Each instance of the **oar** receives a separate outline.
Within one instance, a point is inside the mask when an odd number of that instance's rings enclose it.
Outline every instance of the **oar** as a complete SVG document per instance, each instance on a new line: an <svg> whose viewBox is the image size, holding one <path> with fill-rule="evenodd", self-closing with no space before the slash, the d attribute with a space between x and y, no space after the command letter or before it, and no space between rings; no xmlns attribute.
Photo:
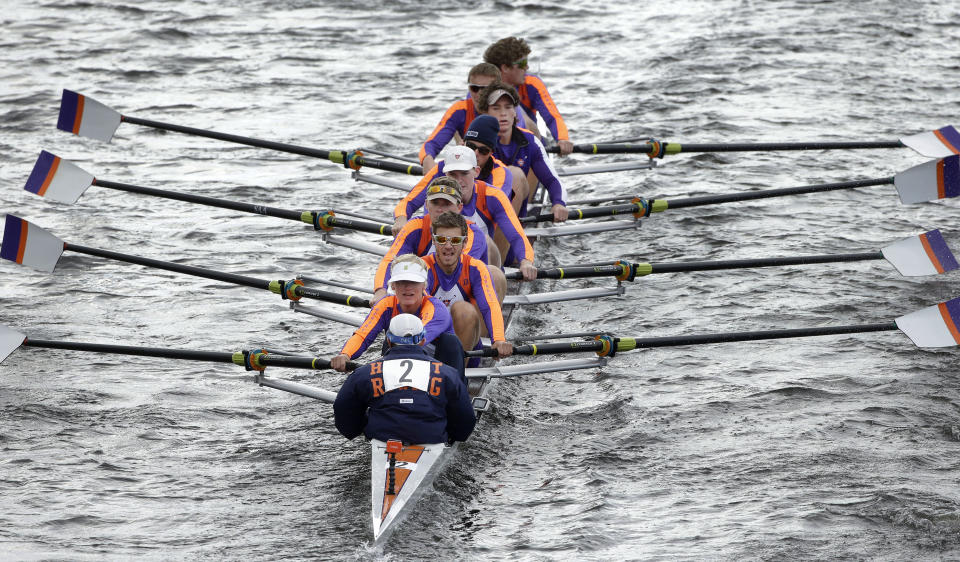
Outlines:
<svg viewBox="0 0 960 562"><path fill-rule="evenodd" d="M269 291L296 302L304 297L349 306L367 308L371 306L368 298L341 294L303 286L303 282L299 280L280 280L272 281L241 275L216 271L204 268L168 262L67 243L40 227L16 216L6 215L3 239L0 245L0 258L47 272L53 271L63 251L71 251L175 272Z"/></svg>
<svg viewBox="0 0 960 562"><path fill-rule="evenodd" d="M291 144L262 140L243 136L160 122L124 115L93 99L78 93L65 89L62 96L57 128L84 137L109 142L122 122L256 147L329 160L351 169L358 170L362 166L413 175L423 175L422 166L365 158L360 151L329 150L310 148Z"/></svg>
<svg viewBox="0 0 960 562"><path fill-rule="evenodd" d="M665 155L689 153L820 150L875 149L908 147L925 156L932 157L940 157L960 153L960 133L953 126L949 125L934 131L924 132L902 137L897 140L885 141L799 142L761 143L719 143L687 144L653 140L639 144L622 143L582 144L574 145L573 152L589 154L640 153L661 158ZM545 149L549 152L558 153L560 149L556 146Z"/></svg>
<svg viewBox="0 0 960 562"><path fill-rule="evenodd" d="M54 349L62 349L86 352L150 357L166 359L227 363L243 366L247 371L259 371L254 380L257 384L309 397L329 403L334 401L336 393L285 380L268 378L262 372L269 366L317 370L331 369L330 361L324 358L272 354L262 349L225 352L132 346L51 340L32 339L6 326L0 325L0 363L21 346ZM347 362L347 370L355 370L359 365L353 362Z"/></svg>
<svg viewBox="0 0 960 562"><path fill-rule="evenodd" d="M631 214L638 218L667 210L813 193L894 184L902 204L911 204L960 196L960 155L953 155L912 167L891 177L783 188L673 199L650 199L634 198L631 203L569 210L571 220L604 216ZM518 219L523 223L547 222L553 220L552 214L541 214Z"/></svg>
<svg viewBox="0 0 960 562"><path fill-rule="evenodd" d="M878 260L886 259L904 276L920 276L940 274L960 268L956 258L947 245L939 230L935 229L922 234L904 239L884 247L874 252L729 260L662 263L639 263L619 262L603 265L580 265L538 269L537 279L565 279L595 277L615 277L621 281L633 281L635 277L655 274L802 265ZM520 279L519 271L506 274L507 279Z"/></svg>
<svg viewBox="0 0 960 562"><path fill-rule="evenodd" d="M960 345L960 298L956 298L897 318L892 322L856 325L740 332L730 332L711 334L664 337L637 338L606 336L599 336L596 341L537 344L514 346L514 355L538 355L593 351L602 356L612 356L616 353L638 349L649 348L778 339L900 330L906 334L917 347L944 347ZM468 357L495 356L497 351L491 347L465 353Z"/></svg>
<svg viewBox="0 0 960 562"><path fill-rule="evenodd" d="M339 217L332 211L300 211L283 209L264 205L239 202L205 196L189 194L97 179L93 175L71 162L44 150L38 158L25 186L25 190L56 201L72 204L92 185L128 192L228 209L297 221L312 225L317 230L330 231L334 226L386 236L392 235L392 225L381 224Z"/></svg>

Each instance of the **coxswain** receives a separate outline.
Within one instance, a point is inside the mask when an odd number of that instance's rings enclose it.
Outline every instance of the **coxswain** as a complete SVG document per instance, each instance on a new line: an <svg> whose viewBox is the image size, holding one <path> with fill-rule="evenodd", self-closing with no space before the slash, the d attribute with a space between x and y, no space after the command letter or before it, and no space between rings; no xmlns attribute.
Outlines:
<svg viewBox="0 0 960 562"><path fill-rule="evenodd" d="M452 320L446 306L439 300L426 294L427 266L421 258L413 254L406 254L395 259L392 265L390 286L394 293L383 298L376 302L361 325L345 343L340 353L331 359L331 367L342 372L346 371L347 361L358 357L370 346L379 334L387 329L392 318L402 313L413 314L420 318L426 330L426 345L431 346L435 357L440 361L452 367L460 373L464 373L463 348L453 329Z"/></svg>
<svg viewBox="0 0 960 562"><path fill-rule="evenodd" d="M537 269L534 265L534 251L507 196L500 190L494 188L476 178L479 172L474 152L463 146L457 146L449 151L451 156L460 155L455 164L451 162L445 167L447 176L453 178L460 185L463 204L462 215L483 228L490 234L498 230L504 234L505 246L501 251L503 265L512 265L517 264L525 281L536 280Z"/></svg>
<svg viewBox="0 0 960 562"><path fill-rule="evenodd" d="M408 444L430 444L467 440L477 422L465 380L452 368L435 360L425 349L426 331L419 318L410 314L400 314L392 318L386 336L387 349L382 358L356 369L341 386L333 405L336 429L347 439L352 439L362 432L367 438L385 441L396 439Z"/></svg>
<svg viewBox="0 0 960 562"><path fill-rule="evenodd" d="M562 222L567 220L569 213L566 207L566 192L550 162L543 145L533 132L517 127L515 119L515 107L518 101L516 90L511 86L502 82L494 81L480 92L480 105L482 112L497 118L499 126L498 142L494 150L495 156L505 164L519 167L527 177L529 185L543 184L549 195L554 222Z"/></svg>
<svg viewBox="0 0 960 562"><path fill-rule="evenodd" d="M516 167L511 170L490 155L497 138L498 124L495 118L487 115L480 115L471 123L466 132L465 146L475 151L475 155L481 170L477 178L504 192L513 200L515 210L519 209L527 194L525 177L523 171ZM394 208L394 233L399 233L410 217L425 204L426 189L436 178L444 176L447 159L440 159L414 186L411 190ZM484 139L490 143L485 146L483 141L478 142L478 126L485 131Z"/></svg>
<svg viewBox="0 0 960 562"><path fill-rule="evenodd" d="M566 125L544 83L539 77L527 73L529 55L531 50L525 40L515 37L508 37L499 40L489 46L483 56L485 62L495 65L500 71L502 81L516 88L519 94L519 103L530 117L527 123L531 126L526 128L535 129L536 119L539 112L559 147L561 155L571 154L573 147Z"/></svg>
<svg viewBox="0 0 960 562"><path fill-rule="evenodd" d="M487 266L462 251L468 229L467 221L462 215L448 211L432 221L434 252L424 258L428 268L427 293L442 301L449 309L452 318L454 330L465 349L476 349L481 335L489 336L500 357L510 356L513 351L513 345L505 340L503 315L501 306L505 289L495 288Z"/></svg>
<svg viewBox="0 0 960 562"><path fill-rule="evenodd" d="M390 280L390 266L398 255L414 254L423 258L433 250L431 221L446 212L460 213L463 208L460 184L453 179L445 176L435 179L427 189L427 198L425 206L427 214L422 217L417 217L408 222L399 233L378 266L374 280L374 302L386 295ZM468 232L462 250L484 263L488 263L497 287L506 287L506 279L500 267L502 261L498 250L483 228L472 222L468 222Z"/></svg>

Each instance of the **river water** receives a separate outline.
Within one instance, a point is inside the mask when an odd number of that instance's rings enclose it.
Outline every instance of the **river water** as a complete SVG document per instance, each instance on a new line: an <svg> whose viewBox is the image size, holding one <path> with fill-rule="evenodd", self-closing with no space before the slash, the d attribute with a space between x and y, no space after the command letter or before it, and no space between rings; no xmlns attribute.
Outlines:
<svg viewBox="0 0 960 562"><path fill-rule="evenodd" d="M400 531L379 549L369 546L367 445L337 435L328 405L256 386L240 367L23 348L0 366L0 558L7 559L664 559L955 559L960 557L960 388L956 350L918 350L899 332L780 341L683 347L620 354L603 368L502 381L493 392L495 406ZM326 162L123 124L110 145L55 130L60 91L72 88L132 116L323 148L370 148L410 154L464 87L465 74L492 40L523 35L533 47L532 69L545 79L577 142L650 135L679 142L883 140L941 127L957 117L955 2L754 2L734 0L603 4L549 1L441 4L410 2L5 2L0 43L0 210L27 218L69 242L272 279L299 272L367 284L375 259L322 242L312 230L283 220L93 188L73 207L46 201L21 190L41 148L67 158L103 179L297 209L336 208L386 216L398 192L351 180L347 170ZM231 351L264 345L329 356L350 333L349 327L293 313L274 295L67 252L52 276L5 262L0 268L1 322L35 338ZM631 337L882 322L960 294L959 277L902 278L886 262L863 263L651 276L629 284L625 297L527 307L518 314L508 335L606 330ZM656 261L864 252L934 227L960 248L956 202L901 206L891 186L672 211L646 219L641 229L550 240L537 246L540 264L626 259ZM617 194L684 196L889 176L927 160L908 150L677 155L654 169L567 178L573 198ZM339 374L274 370L273 375L336 390ZM577 156L558 161L562 165L635 160L635 156ZM602 285L599 281L538 282L536 291Z"/></svg>

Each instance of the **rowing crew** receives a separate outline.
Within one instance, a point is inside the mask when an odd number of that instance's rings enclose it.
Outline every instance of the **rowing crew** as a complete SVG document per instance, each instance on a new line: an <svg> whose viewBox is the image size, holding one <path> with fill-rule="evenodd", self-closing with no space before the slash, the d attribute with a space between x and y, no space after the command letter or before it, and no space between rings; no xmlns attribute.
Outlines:
<svg viewBox="0 0 960 562"><path fill-rule="evenodd" d="M337 427L349 439L361 433L366 407L371 408L366 437L382 439L399 437L406 442L427 443L465 439L473 428L440 433L414 434L373 422L375 408L431 418L439 415L438 401L470 410L462 350L478 348L481 336L489 337L500 358L512 355L514 346L505 339L502 306L507 284L502 265L516 265L525 281L537 279L533 249L520 223L537 183L545 185L555 222L567 220L566 195L534 127L538 110L565 154L571 152L567 129L541 80L525 73L529 48L523 40L508 37L487 48L485 62L472 68L468 77L470 94L450 108L420 151L425 175L394 209L394 241L375 273L373 306L367 317L331 362L332 367L343 372L348 361L361 355L385 330L384 358L354 372L338 396ZM394 350L395 343L412 334L393 332L413 325L399 319L413 316L422 330L415 339L419 349ZM445 159L433 160L454 135L462 144L447 150ZM396 377L398 365L409 367L401 378ZM416 392L428 393L431 399L416 399ZM424 216L408 219L422 207ZM452 369L455 377L443 375L444 369ZM413 364L420 374L411 379ZM436 378L425 376L433 368ZM462 411L452 414L466 420Z"/></svg>

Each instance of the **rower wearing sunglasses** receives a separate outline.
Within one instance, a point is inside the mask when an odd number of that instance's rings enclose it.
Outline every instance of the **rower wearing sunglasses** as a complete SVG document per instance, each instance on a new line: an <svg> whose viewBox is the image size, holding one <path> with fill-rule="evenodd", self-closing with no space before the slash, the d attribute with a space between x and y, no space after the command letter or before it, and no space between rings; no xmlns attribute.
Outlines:
<svg viewBox="0 0 960 562"><path fill-rule="evenodd" d="M466 97L455 102L450 106L422 146L419 151L419 159L424 170L429 170L434 166L437 155L446 147L450 140L454 138L456 144L460 143L467 128L476 116L480 114L477 103L476 94L492 81L501 79L500 72L495 65L487 63L479 63L469 70L467 84L468 92ZM522 112L518 112L518 123L523 127L526 122Z"/></svg>
<svg viewBox="0 0 960 562"><path fill-rule="evenodd" d="M481 336L489 336L500 357L507 357L513 353L513 345L504 339L504 321L501 306L506 286L499 290L495 288L487 265L482 263L462 251L469 230L466 219L457 213L447 212L433 220L432 225L434 252L423 258L428 267L427 293L443 302L449 308L454 330L464 349L471 350L477 348Z"/></svg>
<svg viewBox="0 0 960 562"><path fill-rule="evenodd" d="M527 120L528 128L521 124L517 126L533 130L538 112L542 117L559 146L561 156L572 153L573 144L569 139L569 133L565 123L542 80L537 76L525 73L528 67L528 57L531 51L525 40L515 37L508 37L499 40L488 47L484 53L484 61L493 65L499 69L502 81L514 87L518 91L519 103L531 119Z"/></svg>
<svg viewBox="0 0 960 562"><path fill-rule="evenodd" d="M569 214L565 204L566 192L553 167L539 138L530 131L517 126L514 117L518 98L515 88L503 82L494 81L480 92L480 108L484 113L497 118L499 126L498 140L493 154L504 164L518 166L526 176L529 185L543 184L549 195L554 222L562 222L567 220Z"/></svg>
<svg viewBox="0 0 960 562"><path fill-rule="evenodd" d="M408 254L426 256L432 249L432 220L447 212L461 213L464 206L462 202L460 184L446 176L434 179L426 191L426 214L422 217L416 217L405 224L381 261L376 272L374 282L374 303L385 296L390 279L390 265L396 257ZM488 263L498 290L505 291L506 279L501 269L501 255L481 225L468 221L468 231L462 247L464 252L484 263Z"/></svg>
<svg viewBox="0 0 960 562"><path fill-rule="evenodd" d="M479 115L470 125L464 137L464 146L474 151L480 171L478 175L478 179L498 188L496 181L491 181L498 170L504 169L509 178L509 187L505 186L502 190L510 197L515 212L519 214L529 194L528 182L523 172L519 167L513 166L508 167L494 156L493 151L498 143L499 125L497 119L489 115Z"/></svg>
<svg viewBox="0 0 960 562"><path fill-rule="evenodd" d="M485 115L481 115L471 123L465 134L467 147L474 151L480 171L477 179L503 191L511 198L515 212L519 210L527 194L526 181L522 171L515 166L512 171L491 155L493 146L496 142L498 125L495 119ZM447 159L440 159L417 183L410 191L394 208L395 219L393 232L399 233L410 217L425 204L426 196L426 189L436 178L444 176ZM477 135L478 127L485 131L482 141ZM516 178L512 172L516 172Z"/></svg>

